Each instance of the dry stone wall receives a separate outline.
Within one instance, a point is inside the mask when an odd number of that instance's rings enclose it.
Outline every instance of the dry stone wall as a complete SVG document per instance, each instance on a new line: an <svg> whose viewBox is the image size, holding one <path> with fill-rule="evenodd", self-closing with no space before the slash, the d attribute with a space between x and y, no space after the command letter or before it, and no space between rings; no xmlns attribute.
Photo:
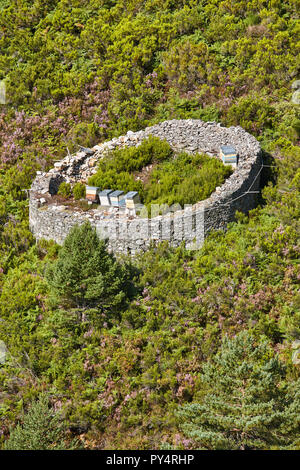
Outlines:
<svg viewBox="0 0 300 470"><path fill-rule="evenodd" d="M260 146L256 139L240 127L224 127L215 122L204 122L200 120L170 120L136 132L129 131L126 135L88 149L82 148L77 154L67 156L46 173L38 172L30 190L29 217L31 229L37 239L52 239L61 245L74 224L83 224L87 219L95 227L100 237L108 239L108 248L117 253L136 253L149 248L150 244L167 240L171 246L177 246L184 241L187 248L199 248L210 231L214 229L225 229L228 222L232 221L236 210L246 212L255 207L262 163ZM97 161L105 156L108 151L127 146L137 146L150 134L166 140L175 151L204 152L213 157L218 157L220 146L231 144L235 147L239 156L238 165L232 175L206 200L165 215L150 217L134 216L115 210L92 209L87 211L70 209L65 205L58 204L54 197L61 182L69 182L73 184L79 181L87 182L88 178L96 172Z"/></svg>

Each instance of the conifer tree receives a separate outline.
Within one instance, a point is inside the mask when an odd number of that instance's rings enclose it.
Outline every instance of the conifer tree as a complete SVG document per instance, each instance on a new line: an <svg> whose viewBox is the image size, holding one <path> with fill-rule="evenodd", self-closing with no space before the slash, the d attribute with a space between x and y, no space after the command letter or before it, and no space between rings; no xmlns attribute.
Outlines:
<svg viewBox="0 0 300 470"><path fill-rule="evenodd" d="M283 365L273 353L264 340L255 345L255 339L246 332L242 332L232 339L225 338L220 351L213 360L205 364L203 368L202 381L205 391L204 396L199 403L186 404L179 409L178 414L184 434L194 442L201 449L267 449L296 448L300 437L300 380L293 384L288 385L283 382L285 374Z"/></svg>
<svg viewBox="0 0 300 470"><path fill-rule="evenodd" d="M44 394L39 397L39 400L33 403L25 416L24 416L22 425L19 424L11 431L9 439L4 443L4 450L70 450L78 447L78 443L73 440L70 444L66 444L64 427L59 416L49 405L49 401L47 396Z"/></svg>
<svg viewBox="0 0 300 470"><path fill-rule="evenodd" d="M75 307L80 309L91 308L98 308L102 310L111 310L120 308L126 298L127 280L127 272L126 267L117 261L113 254L107 252L107 241L99 239L95 229L87 222L80 226L75 226L68 235L59 253L58 259L47 269L46 276L54 298L64 307Z"/></svg>

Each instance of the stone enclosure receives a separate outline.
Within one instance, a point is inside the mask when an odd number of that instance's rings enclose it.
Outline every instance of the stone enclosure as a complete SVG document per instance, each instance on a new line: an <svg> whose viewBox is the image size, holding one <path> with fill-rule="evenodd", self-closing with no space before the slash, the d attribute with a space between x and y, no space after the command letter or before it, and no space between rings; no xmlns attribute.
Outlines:
<svg viewBox="0 0 300 470"><path fill-rule="evenodd" d="M246 212L255 207L259 187L262 162L260 145L255 138L240 127L223 127L219 123L188 119L166 121L137 132L128 131L126 135L101 144L89 149L83 148L74 155L69 155L55 164L53 169L46 173L38 172L30 190L29 207L29 221L31 230L37 239L52 239L61 245L72 227L76 224L81 224L88 220L96 229L100 237L108 239L108 248L116 253L133 254L147 250L151 244L167 240L171 246L179 246L183 241L188 249L200 248L206 236L212 230L225 229L228 222L233 221L236 210ZM239 158L237 167L231 176L206 200L166 214L146 217L145 214L133 215L120 211L116 208L108 210L101 208L85 211L68 207L57 202L55 195L61 182L65 181L73 184L79 181L87 182L88 178L96 172L97 161L105 156L106 152L121 147L138 145L151 134L166 140L175 151L204 152L212 157L218 157L220 145L233 145L237 151Z"/></svg>

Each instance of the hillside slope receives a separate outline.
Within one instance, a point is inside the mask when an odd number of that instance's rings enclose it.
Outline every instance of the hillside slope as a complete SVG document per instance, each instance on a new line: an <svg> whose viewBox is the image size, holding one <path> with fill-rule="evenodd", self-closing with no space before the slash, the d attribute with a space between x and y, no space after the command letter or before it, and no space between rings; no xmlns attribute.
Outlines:
<svg viewBox="0 0 300 470"><path fill-rule="evenodd" d="M0 441L2 445L33 402L45 391L63 422L68 443L76 434L85 448L106 449L196 448L199 444L186 434L177 407L193 402L200 403L208 392L203 380L204 365L222 355L222 339L246 331L258 347L268 342L267 357L280 361L280 374L276 378L281 401L299 378L296 349L300 338L299 256L300 126L297 92L292 87L299 74L299 24L296 1L163 0L50 0L0 0L0 78L6 85L6 104L0 104L0 337L8 350L6 363L0 365ZM160 120L194 118L219 121L226 125L240 125L257 137L264 151L263 189L259 207L246 216L239 214L226 233L213 233L198 252L171 250L165 245L150 251L132 263L124 259L119 267L106 258L115 275L124 273L124 297L115 297L115 291L101 308L94 302L75 305L55 298L47 273L59 258L59 248L52 243L36 244L28 227L28 206L25 189L29 187L36 171L50 168L54 161L82 145L87 147L130 130L139 130ZM300 447L299 422L293 426L286 424L280 442L261 439L261 448ZM255 363L258 369L266 362L259 357Z"/></svg>

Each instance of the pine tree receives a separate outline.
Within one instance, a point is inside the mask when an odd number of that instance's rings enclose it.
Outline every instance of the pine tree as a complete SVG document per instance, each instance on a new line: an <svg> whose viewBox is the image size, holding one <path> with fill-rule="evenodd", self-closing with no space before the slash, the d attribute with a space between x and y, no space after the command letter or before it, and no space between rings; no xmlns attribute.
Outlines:
<svg viewBox="0 0 300 470"><path fill-rule="evenodd" d="M200 403L186 404L179 409L178 414L184 434L202 449L268 449L295 448L300 437L300 380L287 386L283 381L285 373L283 365L268 347L267 342L263 341L256 345L254 339L246 332L242 332L232 339L225 338L220 351L213 361L207 362L203 368L202 381L205 391Z"/></svg>
<svg viewBox="0 0 300 470"><path fill-rule="evenodd" d="M32 404L28 412L24 416L22 425L19 424L11 431L9 439L4 443L4 450L69 450L78 448L78 443L74 441L68 444L65 439L65 434L64 427L59 416L49 405L49 401L47 396L44 394L39 397L39 400Z"/></svg>
<svg viewBox="0 0 300 470"><path fill-rule="evenodd" d="M107 242L98 238L95 228L94 230L88 222L80 226L74 226L66 238L64 244L59 253L57 261L48 267L46 274L47 279L51 289L53 297L64 307L75 307L80 309L91 308L98 308L102 310L116 310L121 307L126 298L128 279L127 270L125 266L118 262L113 255L107 251Z"/></svg>

